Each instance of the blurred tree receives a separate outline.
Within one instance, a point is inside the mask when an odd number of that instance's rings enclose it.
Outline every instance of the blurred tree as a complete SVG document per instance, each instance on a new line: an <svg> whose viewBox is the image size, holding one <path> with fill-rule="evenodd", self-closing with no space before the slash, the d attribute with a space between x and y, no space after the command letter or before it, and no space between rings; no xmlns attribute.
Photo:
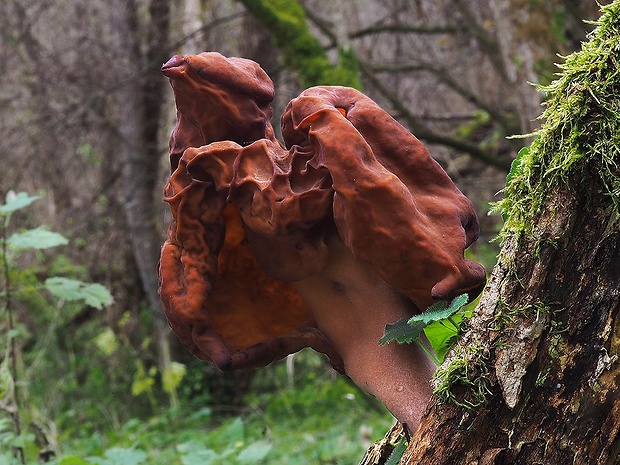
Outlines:
<svg viewBox="0 0 620 465"><path fill-rule="evenodd" d="M122 166L122 183L124 195L124 208L132 250L148 305L155 316L156 340L159 350L160 366L163 372L170 364L170 352L168 340L169 331L158 294L157 270L161 240L160 226L157 221L160 216L159 197L155 188L159 186L161 160L164 152L161 145L162 118L166 87L165 80L160 77L159 68L169 57L170 0L150 0L147 5L147 13L140 14L138 2L131 0L113 0L112 5L112 29L116 38L115 49L117 58L113 64L121 76L125 77L116 93L118 109L118 132L120 136L119 153Z"/></svg>

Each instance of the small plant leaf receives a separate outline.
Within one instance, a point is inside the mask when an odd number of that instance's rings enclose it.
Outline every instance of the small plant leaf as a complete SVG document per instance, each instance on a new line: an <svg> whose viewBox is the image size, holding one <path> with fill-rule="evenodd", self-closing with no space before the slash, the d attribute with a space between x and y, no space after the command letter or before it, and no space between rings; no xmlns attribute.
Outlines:
<svg viewBox="0 0 620 465"><path fill-rule="evenodd" d="M112 295L106 287L97 283L83 283L84 285L81 290L82 298L86 304L95 308L101 309L112 304L114 300Z"/></svg>
<svg viewBox="0 0 620 465"><path fill-rule="evenodd" d="M7 240L7 245L11 247L23 249L30 248L40 250L68 244L68 240L60 234L55 232L49 231L42 227L36 228L21 232L17 232L11 235Z"/></svg>
<svg viewBox="0 0 620 465"><path fill-rule="evenodd" d="M20 192L16 194L11 190L6 197L6 203L0 206L0 214L6 215L15 211L19 210L28 206L35 201L41 198L41 196L30 196L25 192Z"/></svg>
<svg viewBox="0 0 620 465"><path fill-rule="evenodd" d="M398 441L384 465L398 465L398 464L403 456L406 449L408 445L408 442L404 436Z"/></svg>
<svg viewBox="0 0 620 465"><path fill-rule="evenodd" d="M58 465L88 465L88 462L83 459L79 457L74 455L69 455L71 456L66 456L61 459L58 463Z"/></svg>
<svg viewBox="0 0 620 465"><path fill-rule="evenodd" d="M251 444L247 447L242 450L237 457L237 461L241 464L253 464L257 463L261 461L265 458L272 448L272 445L262 439Z"/></svg>
<svg viewBox="0 0 620 465"><path fill-rule="evenodd" d="M99 335L94 338L94 342L97 347L101 350L104 355L109 356L113 354L117 350L119 346L118 341L114 332L111 328L108 327L102 331Z"/></svg>
<svg viewBox="0 0 620 465"><path fill-rule="evenodd" d="M106 450L104 454L104 458L98 457L89 457L87 461L99 465L139 465L145 462L148 457L145 452L137 449L117 447L113 447Z"/></svg>
<svg viewBox="0 0 620 465"><path fill-rule="evenodd" d="M243 422L241 418L237 417L223 430L223 437L226 437L229 443L229 444L233 445L244 440L245 432L245 427Z"/></svg>
<svg viewBox="0 0 620 465"><path fill-rule="evenodd" d="M528 146L526 147L522 147L518 152L516 158L512 161L510 170L506 178L506 186L508 186L514 177L520 175L522 169L521 164L522 159L528 155L530 151L530 147Z"/></svg>
<svg viewBox="0 0 620 465"><path fill-rule="evenodd" d="M45 284L46 289L55 296L62 299L70 301L77 301L82 300L88 305L98 309L101 309L113 303L113 297L105 286L95 283L85 283L81 281L62 277L54 277L46 279Z"/></svg>
<svg viewBox="0 0 620 465"><path fill-rule="evenodd" d="M457 297L448 305L446 301L439 301L432 305L424 312L409 319L410 324L421 322L425 323L425 326L433 322L439 321L450 317L453 315L468 302L468 298L467 294L462 294Z"/></svg>
<svg viewBox="0 0 620 465"><path fill-rule="evenodd" d="M136 397L144 393L150 393L154 384L155 384L154 373L147 373L141 361L137 361L136 364L136 373L134 374L134 378L131 390L132 396Z"/></svg>
<svg viewBox="0 0 620 465"><path fill-rule="evenodd" d="M163 370L162 377L162 386L165 392L172 393L180 384L187 371L185 365L178 362L173 361Z"/></svg>
<svg viewBox="0 0 620 465"><path fill-rule="evenodd" d="M424 330L426 335L434 350L440 362L442 362L447 352L452 346L455 343L458 336L458 328L454 327L451 322L440 321L431 323ZM452 317L454 322L459 325L462 320L462 315L458 313Z"/></svg>
<svg viewBox="0 0 620 465"><path fill-rule="evenodd" d="M197 441L193 440L188 442L177 445L177 449L182 455L180 456L182 465L210 465L219 463L220 454L211 449L205 448L202 444Z"/></svg>
<svg viewBox="0 0 620 465"><path fill-rule="evenodd" d="M414 324L411 324L404 318L393 324L387 324L384 335L379 341L379 344L384 345L390 342L395 341L401 344L410 343L419 337L426 324L422 322Z"/></svg>
<svg viewBox="0 0 620 465"><path fill-rule="evenodd" d="M10 446L17 448L24 449L31 445L35 446L34 445L35 439L35 435L32 433L22 433L22 434L14 436L10 442Z"/></svg>

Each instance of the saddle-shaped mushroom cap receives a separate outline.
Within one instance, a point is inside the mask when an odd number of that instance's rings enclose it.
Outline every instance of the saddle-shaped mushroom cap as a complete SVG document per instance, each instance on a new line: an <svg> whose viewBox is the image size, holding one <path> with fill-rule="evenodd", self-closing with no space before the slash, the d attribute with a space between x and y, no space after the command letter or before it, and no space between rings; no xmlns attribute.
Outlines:
<svg viewBox="0 0 620 465"><path fill-rule="evenodd" d="M264 365L308 346L328 355L333 366L378 398L402 421L415 426L431 390L427 382L433 368L416 348L378 345L386 324L411 315L435 302L467 293L473 298L481 292L486 278L483 266L464 257L464 250L478 238L478 222L471 204L418 140L367 96L351 88L325 86L308 89L290 102L281 120L285 146L276 140L270 121L274 85L255 62L207 53L196 56L173 57L162 69L172 83L177 109L177 122L170 144L172 174L164 195L174 215L160 261L160 292L169 323L184 345L199 358L212 361L222 369L242 369Z"/></svg>

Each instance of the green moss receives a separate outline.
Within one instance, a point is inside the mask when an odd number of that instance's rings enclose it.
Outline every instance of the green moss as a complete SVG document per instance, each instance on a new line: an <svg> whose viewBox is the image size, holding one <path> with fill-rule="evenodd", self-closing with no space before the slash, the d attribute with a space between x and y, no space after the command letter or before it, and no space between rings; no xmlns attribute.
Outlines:
<svg viewBox="0 0 620 465"><path fill-rule="evenodd" d="M550 307L539 301L527 305L514 308L510 306L502 300L498 300L497 309L494 314L490 327L491 331L505 334L510 332L516 327L522 325L524 319L539 321L544 315L550 311Z"/></svg>
<svg viewBox="0 0 620 465"><path fill-rule="evenodd" d="M440 367L434 375L435 393L442 401L452 403L470 409L486 403L488 395L491 391L491 380L493 376L489 367L489 357L488 350L478 341L473 343L460 344L456 346L448 364ZM516 327L521 325L523 319L534 319L538 321L551 308L539 301L521 307L513 308L501 300L498 304L498 309L490 323L489 330L503 334L511 334ZM499 336L492 345L491 350L509 347L504 336ZM456 386L462 386L466 389L457 395Z"/></svg>
<svg viewBox="0 0 620 465"><path fill-rule="evenodd" d="M452 403L465 408L470 409L485 404L490 393L491 377L487 364L488 357L482 344L471 343L466 345L460 344L454 348L455 353L447 365L443 365L434 373L433 381L435 386L434 393L444 402ZM458 385L465 386L466 390L462 395L457 397L454 387Z"/></svg>
<svg viewBox="0 0 620 465"><path fill-rule="evenodd" d="M318 85L341 85L361 89L359 66L353 50L339 50L337 64L331 64L323 47L315 37L309 31L305 13L298 1L284 0L240 0L257 20L261 22L271 33L277 46L281 52L285 65L299 73L303 86L308 87Z"/></svg>
<svg viewBox="0 0 620 465"><path fill-rule="evenodd" d="M602 8L602 17L581 50L567 57L560 66L561 72L557 80L540 89L547 93L546 109L541 117L544 121L531 147L518 158L507 182L505 199L495 206L504 215L505 225L500 235L503 240L514 235L518 238L532 230L533 220L546 204L553 186L562 183L573 189L591 190L599 184L609 197L615 211L620 211L620 2L620 0Z"/></svg>

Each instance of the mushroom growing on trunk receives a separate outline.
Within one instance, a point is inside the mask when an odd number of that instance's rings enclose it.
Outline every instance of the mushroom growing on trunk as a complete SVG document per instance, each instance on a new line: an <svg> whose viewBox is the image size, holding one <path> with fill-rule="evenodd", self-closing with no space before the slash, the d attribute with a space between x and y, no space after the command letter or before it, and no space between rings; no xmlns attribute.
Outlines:
<svg viewBox="0 0 620 465"><path fill-rule="evenodd" d="M429 381L435 366L418 345L378 344L387 324L414 315L437 300L446 300L467 292L474 298L486 283L484 267L464 257L464 250L478 238L478 223L473 208L422 144L409 132L361 92L345 87L312 87L290 102L282 118L283 145L276 139L271 125L273 84L254 61L205 53L174 57L161 68L172 84L177 108L177 124L170 143L172 173L165 194L174 215L160 261L160 292L169 323L184 345L199 358L211 361L224 370L251 368L264 365L308 346L327 355L333 366L379 400L412 431L416 429L431 392Z"/></svg>

